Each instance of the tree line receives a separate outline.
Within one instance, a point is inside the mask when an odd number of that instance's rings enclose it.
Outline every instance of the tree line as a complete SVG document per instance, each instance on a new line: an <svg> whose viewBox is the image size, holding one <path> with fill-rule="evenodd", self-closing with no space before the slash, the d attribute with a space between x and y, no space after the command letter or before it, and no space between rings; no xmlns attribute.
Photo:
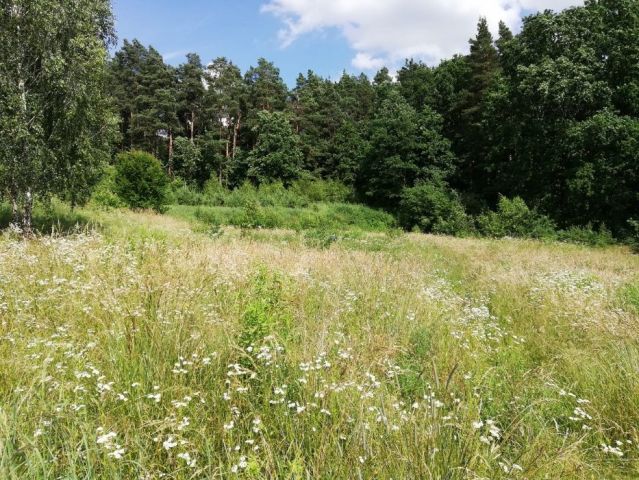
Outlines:
<svg viewBox="0 0 639 480"><path fill-rule="evenodd" d="M120 151L143 150L159 157L167 174L201 189L211 179L230 189L248 182L290 184L302 177L340 181L354 190L356 200L397 214L403 227L455 234L472 228L473 218L486 218L489 212L506 206L504 198L544 215L558 227L587 226L610 229L616 237L628 236L639 217L639 8L637 0L587 0L585 5L556 13L548 11L525 17L520 34L514 35L503 22L494 38L485 19L480 20L467 55L457 55L434 66L408 59L394 79L385 67L372 78L344 73L336 82L309 72L299 75L295 86L289 90L276 66L263 58L245 72L224 57L206 63L194 52L178 68L166 64L158 51L135 40L127 42L108 60L105 52L112 39L112 22L106 1L82 0L80 4L101 13L84 19L70 9L63 14L77 17L78 35L87 42L79 53L75 36L68 41L31 38L37 49L22 40L30 34L21 29L31 4L65 6L56 0L21 1L3 10L3 18L14 30L2 30L3 69L10 71L0 79L0 88L9 92L11 101L2 100L2 128L13 140L2 146L2 178L6 193L14 202L16 211L27 209L32 194L56 193L76 203L83 202L99 174L93 166ZM83 21L98 24L100 34L82 38ZM55 77L65 68L56 68L55 59L68 63L68 79ZM20 76L28 79L25 88L29 89L25 111ZM50 65L35 61L38 52L51 59ZM46 183L28 177L34 170ZM61 45L53 54L46 50L57 42ZM33 123L30 108L36 108L39 115Z"/></svg>

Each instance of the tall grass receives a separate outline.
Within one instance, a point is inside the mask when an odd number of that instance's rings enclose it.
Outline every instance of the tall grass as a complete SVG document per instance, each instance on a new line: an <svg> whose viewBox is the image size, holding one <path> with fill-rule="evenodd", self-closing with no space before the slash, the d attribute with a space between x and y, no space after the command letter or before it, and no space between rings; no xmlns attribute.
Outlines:
<svg viewBox="0 0 639 480"><path fill-rule="evenodd" d="M325 249L305 246L304 233L287 237L268 232L259 241L229 231L215 239L189 231L188 224L169 217L119 212L99 216L105 232L24 241L5 234L0 245L0 479L161 478L183 479L206 478L565 479L636 478L639 465L639 339L635 298L639 260L620 248L596 249L522 241L466 240L416 235L386 236L381 248L373 252L335 242Z"/></svg>

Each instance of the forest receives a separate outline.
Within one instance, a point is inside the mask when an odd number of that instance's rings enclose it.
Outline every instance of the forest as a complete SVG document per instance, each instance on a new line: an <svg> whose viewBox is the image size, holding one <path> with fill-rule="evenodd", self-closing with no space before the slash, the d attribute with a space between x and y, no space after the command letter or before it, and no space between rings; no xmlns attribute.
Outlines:
<svg viewBox="0 0 639 480"><path fill-rule="evenodd" d="M75 205L84 204L123 151L145 151L159 159L170 184L198 199L198 192L278 183L287 188L297 181L325 181L348 194L348 200L393 213L400 226L429 233L543 236L550 232L573 229L623 240L631 239L639 227L639 3L633 0L588 0L585 5L558 13L547 11L524 18L521 32L514 35L503 22L494 37L485 18L480 19L467 55L460 54L433 67L410 59L394 75L385 67L374 76L344 74L337 80L323 78L308 70L289 90L275 65L263 58L244 73L226 57L204 62L195 52L187 55L186 62L176 67L167 64L155 48L125 39L117 52L109 2L87 0L73 13L64 12L69 24L63 29L31 2L11 2L2 10L0 104L1 111L0 180L4 197L11 203L14 220L22 217L28 230L33 201L57 196Z"/></svg>

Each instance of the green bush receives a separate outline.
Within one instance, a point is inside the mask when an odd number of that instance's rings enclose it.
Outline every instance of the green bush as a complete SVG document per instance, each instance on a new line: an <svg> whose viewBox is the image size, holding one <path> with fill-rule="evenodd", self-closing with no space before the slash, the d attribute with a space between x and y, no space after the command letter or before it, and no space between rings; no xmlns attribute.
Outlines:
<svg viewBox="0 0 639 480"><path fill-rule="evenodd" d="M261 184L257 190L257 198L260 204L265 207L270 206L278 206L292 208L299 208L308 206L309 202L304 196L300 195L292 189L287 189L280 181L268 184Z"/></svg>
<svg viewBox="0 0 639 480"><path fill-rule="evenodd" d="M600 247L608 246L614 244L615 240L612 234L605 226L601 226L598 230L594 230L591 225L584 227L571 227L565 230L558 232L558 238L560 241L585 245Z"/></svg>
<svg viewBox="0 0 639 480"><path fill-rule="evenodd" d="M556 227L553 221L549 218L528 207L523 199L516 197L511 200L505 197L501 197L499 201L498 208L496 212L491 211L479 217L478 222L481 233L487 236L496 238L507 237L532 238L556 238Z"/></svg>
<svg viewBox="0 0 639 480"><path fill-rule="evenodd" d="M121 208L126 207L126 203L116 194L116 185L115 181L116 175L116 169L112 166L108 166L104 171L101 179L94 189L89 203L100 208Z"/></svg>
<svg viewBox="0 0 639 480"><path fill-rule="evenodd" d="M639 221L632 219L628 221L628 222L633 232L630 237L629 242L635 252L639 254Z"/></svg>
<svg viewBox="0 0 639 480"><path fill-rule="evenodd" d="M332 180L322 180L304 179L295 181L291 186L291 190L298 196L306 199L310 202L341 203L345 203L351 201L354 196L353 189L338 181Z"/></svg>
<svg viewBox="0 0 639 480"><path fill-rule="evenodd" d="M203 190L199 192L177 180L172 185L171 204L193 205L222 206L241 208L257 203L264 207L304 208L313 203L345 203L353 199L353 192L351 188L338 181L328 180L301 180L296 182L288 189L282 182L264 183L256 186L250 182L246 182L233 190L227 190L217 179L213 178L205 183Z"/></svg>
<svg viewBox="0 0 639 480"><path fill-rule="evenodd" d="M395 220L392 215L382 211L377 211L361 205L345 204L316 204L308 208L262 207L257 203L252 206L243 207L175 206L171 207L169 214L188 220L195 220L210 225L229 225L247 228L279 228L299 231L317 229L322 229L333 232L350 230L387 232L395 228Z"/></svg>
<svg viewBox="0 0 639 480"><path fill-rule="evenodd" d="M202 196L203 205L217 206L221 206L225 205L228 196L230 192L220 182L217 178L210 178L204 185Z"/></svg>
<svg viewBox="0 0 639 480"><path fill-rule="evenodd" d="M123 199L130 208L137 209L153 209L157 211L162 211L169 200L167 193L168 178L165 173L159 160L147 153L139 151L133 151L120 154L116 165L115 188L119 197Z"/></svg>
<svg viewBox="0 0 639 480"><path fill-rule="evenodd" d="M416 228L425 233L431 233L462 236L472 233L473 229L472 221L465 211L456 193L443 182L434 182L430 183L423 183L411 188L407 188L402 191L398 216L401 226L408 230L412 230Z"/></svg>
<svg viewBox="0 0 639 480"><path fill-rule="evenodd" d="M203 205L206 201L205 196L195 188L186 183L186 181L178 177L171 182L167 199L168 203L184 205Z"/></svg>

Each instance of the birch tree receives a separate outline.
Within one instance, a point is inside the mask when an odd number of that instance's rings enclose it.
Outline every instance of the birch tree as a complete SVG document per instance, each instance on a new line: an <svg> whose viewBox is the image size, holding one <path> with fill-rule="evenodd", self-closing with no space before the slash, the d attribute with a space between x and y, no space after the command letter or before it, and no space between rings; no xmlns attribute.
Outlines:
<svg viewBox="0 0 639 480"><path fill-rule="evenodd" d="M109 141L114 124L104 86L107 49L114 39L110 0L3 0L0 4L0 186L11 201L13 219L27 235L32 234L32 213L34 200L55 194L68 197L74 204L86 198L88 189L97 178L98 167L107 158Z"/></svg>

